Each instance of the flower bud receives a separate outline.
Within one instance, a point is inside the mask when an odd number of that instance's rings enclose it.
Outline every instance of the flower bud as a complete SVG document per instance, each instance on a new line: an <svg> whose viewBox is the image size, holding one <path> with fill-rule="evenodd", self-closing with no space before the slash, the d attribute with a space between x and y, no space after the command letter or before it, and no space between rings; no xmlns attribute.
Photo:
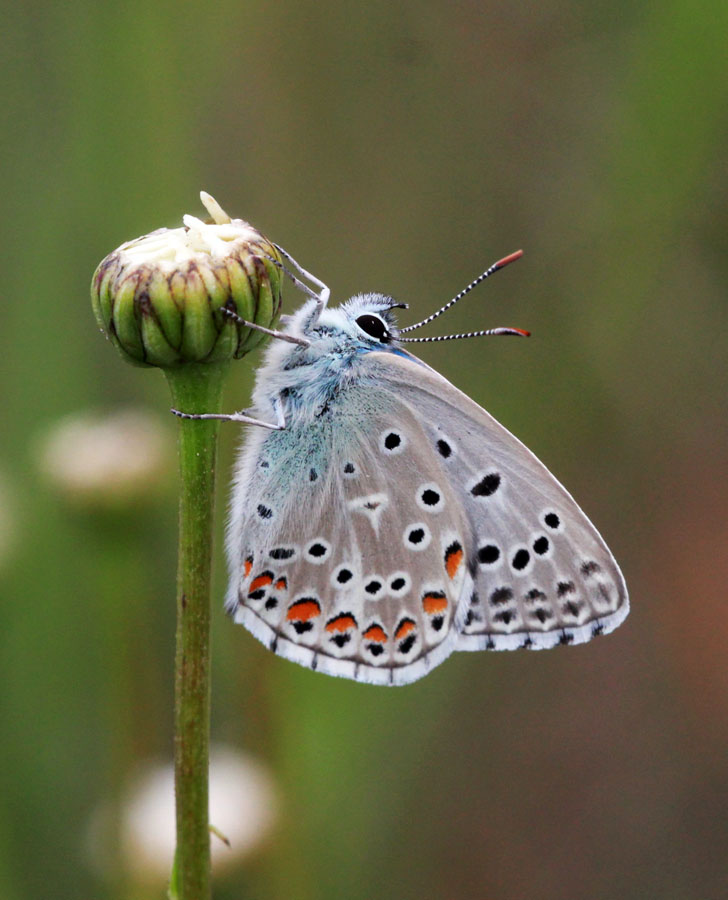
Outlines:
<svg viewBox="0 0 728 900"><path fill-rule="evenodd" d="M126 359L138 365L169 367L189 362L215 362L242 357L265 338L262 333L235 322L221 310L224 306L245 320L269 328L275 325L281 306L281 270L266 257L281 260L275 245L242 219L231 219L209 195L202 191L201 198L212 220L209 224L189 214L183 217L184 227L172 229L163 228L124 244L101 261L94 275L91 288L92 303L98 324Z"/></svg>

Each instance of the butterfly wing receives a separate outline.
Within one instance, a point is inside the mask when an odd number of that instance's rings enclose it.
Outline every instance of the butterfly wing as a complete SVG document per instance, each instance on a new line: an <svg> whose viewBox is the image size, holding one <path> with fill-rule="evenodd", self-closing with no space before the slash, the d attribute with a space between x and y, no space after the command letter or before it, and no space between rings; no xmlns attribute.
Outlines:
<svg viewBox="0 0 728 900"><path fill-rule="evenodd" d="M238 468L227 544L231 577L226 609L277 654L320 671L372 683L402 684L417 680L454 650L460 635L454 626L459 598L472 595L472 578L466 566L466 546L471 532L466 514L439 455L433 451L420 413L401 402L394 391L365 377L350 386L315 421L291 422L285 430L263 433L259 428L250 433Z"/></svg>
<svg viewBox="0 0 728 900"><path fill-rule="evenodd" d="M560 643L580 643L615 629L629 613L628 595L621 571L597 530L558 481L527 448L477 404L433 370L418 361L389 354L370 354L382 384L389 384L406 405L417 412L433 452L437 453L469 522L467 556L475 585L469 598L462 598L457 650L548 648Z"/></svg>
<svg viewBox="0 0 728 900"><path fill-rule="evenodd" d="M238 468L227 544L231 577L227 608L234 618L279 655L320 671L372 683L403 684L419 679L454 650L537 648L584 641L617 628L629 610L622 574L598 533L564 488L522 444L465 394L415 358L374 352L365 356L358 375L315 419L294 420L281 432L251 431Z"/></svg>

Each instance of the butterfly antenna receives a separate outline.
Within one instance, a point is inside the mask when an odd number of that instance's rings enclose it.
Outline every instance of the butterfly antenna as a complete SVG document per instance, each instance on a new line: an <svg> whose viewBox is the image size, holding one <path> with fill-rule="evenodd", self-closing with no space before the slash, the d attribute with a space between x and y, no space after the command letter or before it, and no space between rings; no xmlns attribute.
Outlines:
<svg viewBox="0 0 728 900"><path fill-rule="evenodd" d="M525 337L530 337L530 332L520 329L509 327L499 327L491 329L465 333L424 337L406 338L398 337L396 342L433 342L487 336L509 335Z"/></svg>
<svg viewBox="0 0 728 900"><path fill-rule="evenodd" d="M416 329L428 324L445 312L483 281L497 271L503 268L510 263L520 258L523 254L523 250L518 250L494 263L441 308L431 315L418 323L410 325L404 328L400 329L400 333L405 333ZM456 337L466 336L464 335L458 335ZM493 332L482 332L484 334Z"/></svg>

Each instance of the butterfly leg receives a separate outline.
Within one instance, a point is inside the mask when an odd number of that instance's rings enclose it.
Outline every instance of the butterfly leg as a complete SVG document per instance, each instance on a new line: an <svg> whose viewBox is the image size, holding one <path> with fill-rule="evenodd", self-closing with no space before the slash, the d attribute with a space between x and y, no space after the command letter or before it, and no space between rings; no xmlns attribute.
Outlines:
<svg viewBox="0 0 728 900"><path fill-rule="evenodd" d="M320 295L294 275L283 263L271 256L267 255L264 257L285 273L294 285L296 287L308 296L314 299L318 302L320 301Z"/></svg>
<svg viewBox="0 0 728 900"><path fill-rule="evenodd" d="M285 416L280 398L276 398L272 404L273 411L276 415L277 423L271 423L260 419L254 418L246 414L249 410L245 410L230 414L195 414L185 413L172 407L171 412L179 418L199 420L212 419L237 422L250 425L254 425L267 428L273 430L283 430L286 426Z"/></svg>
<svg viewBox="0 0 728 900"><path fill-rule="evenodd" d="M303 276L320 288L320 293L317 294L308 288L279 263L278 264L288 275L296 286L302 289L317 301L317 307L314 320L314 324L327 304L330 296L330 290L326 284L306 270L283 248L279 245L275 244L276 249L281 253L296 270L299 274Z"/></svg>
<svg viewBox="0 0 728 900"><path fill-rule="evenodd" d="M275 338L306 347L311 346L308 340L301 338L282 332L264 327L248 321L239 316L236 312L226 307L221 307L222 313L227 316L238 324L261 332Z"/></svg>

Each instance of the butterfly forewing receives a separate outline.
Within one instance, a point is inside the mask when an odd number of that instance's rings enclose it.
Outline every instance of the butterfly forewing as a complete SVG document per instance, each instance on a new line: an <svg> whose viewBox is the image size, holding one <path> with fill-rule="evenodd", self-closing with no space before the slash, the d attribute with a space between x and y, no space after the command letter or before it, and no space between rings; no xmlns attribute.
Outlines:
<svg viewBox="0 0 728 900"><path fill-rule="evenodd" d="M530 451L480 407L434 371L413 361L381 353L371 356L382 382L391 384L393 392L422 418L433 453L438 454L469 523L468 559L475 583L457 625L461 632L456 649L468 650L485 649L548 648L560 643L579 643L616 628L628 613L628 598L622 574L600 535L567 492Z"/></svg>
<svg viewBox="0 0 728 900"><path fill-rule="evenodd" d="M466 562L471 528L464 507L433 444L424 419L389 388L379 388L368 380L353 384L316 419L295 423L280 432L252 434L238 473L229 544L233 576L227 606L238 620L278 654L321 671L369 682L400 684L418 679L450 653L459 637L455 625L459 599L471 595L472 582Z"/></svg>

